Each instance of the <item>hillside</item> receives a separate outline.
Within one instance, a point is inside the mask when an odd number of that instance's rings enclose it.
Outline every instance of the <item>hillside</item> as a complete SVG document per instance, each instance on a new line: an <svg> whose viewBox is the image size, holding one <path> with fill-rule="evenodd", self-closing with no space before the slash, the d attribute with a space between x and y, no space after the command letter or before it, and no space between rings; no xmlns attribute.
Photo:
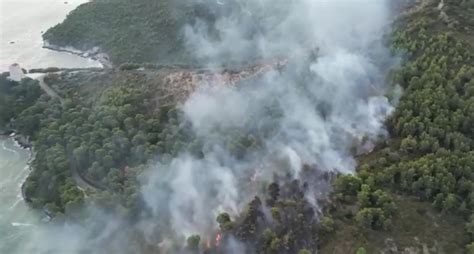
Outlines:
<svg viewBox="0 0 474 254"><path fill-rule="evenodd" d="M186 52L183 48L183 43L179 34L180 27L191 19L195 14L195 10L191 8L175 8L175 1L141 1L118 0L113 1L105 0L95 0L80 6L69 14L64 22L50 29L42 37L51 44L62 47L71 46L78 49L86 51L98 46L109 55L112 62L119 64L126 62L189 62Z"/></svg>
<svg viewBox="0 0 474 254"><path fill-rule="evenodd" d="M23 188L25 197L33 207L41 209L59 223L64 219L77 220L83 217L83 207L91 202L130 223L150 212L140 193L140 180L147 166L158 160L166 165L184 150L198 158L203 158L205 151L205 141L192 132L190 123L183 116L182 110L178 105L200 86L221 85L240 87L254 85L246 80L258 80L267 72L277 70L284 71L285 67L279 62L252 66L239 70L192 70L125 66L121 69L85 71L77 70L47 74L43 81L56 92L54 97L41 92L33 80L25 79L21 82L8 81L5 73L0 81L10 101L19 103L14 112L6 112L5 122L12 117L9 127L32 138L36 157L31 165L34 169L25 182ZM225 136L225 145L235 159L243 159L254 151L263 148L262 140L269 126L259 126L264 121L248 118L247 128L232 128ZM300 184L287 179L281 179L288 182L288 186L282 186L281 197L269 195L272 200L285 212L288 220L300 209L306 209L308 218L314 221L314 211L301 195ZM248 231L257 215L242 214L238 228L240 237L248 238L249 244L259 237ZM303 237L311 237L307 233L317 229L315 222L301 233L300 240L292 243L291 251L296 251L307 244ZM219 220L223 226L222 239L229 239L234 228L229 226L226 215L222 214ZM141 243L132 247L144 254L159 250L152 244ZM26 105L20 103L32 85L35 89ZM157 225L167 225L167 216L161 216ZM257 197L250 206L262 207L261 200ZM269 112L279 110L272 105L264 106ZM308 238L314 250L316 244L315 239ZM211 251L216 243L202 247ZM252 131L259 127L259 133ZM134 233L132 227L127 233ZM270 231L265 237L272 237ZM264 245L257 248L269 248ZM282 221L282 226L289 222ZM167 228L160 228L164 233Z"/></svg>
<svg viewBox="0 0 474 254"><path fill-rule="evenodd" d="M142 63L179 64L191 66L198 65L203 65L203 60L209 61L210 55L203 55L197 58L193 47L185 36L193 29L202 29L207 35L209 40L218 40L224 31L217 31L215 22L222 17L240 19L251 24L252 29L245 32L248 41L277 25L280 21L274 18L277 14L273 12L276 6L287 4L283 1L277 1L271 9L264 9L252 15L245 13L244 8L239 1L228 1L224 4L220 4L219 1L209 1L203 2L163 0L159 1L149 0L94 0L80 6L69 14L63 23L57 25L47 30L42 38L52 47L72 47L84 51L94 51L94 48L98 48L109 56L111 62L117 66L124 63ZM217 61L227 64L240 61L232 59L221 59ZM253 49L249 46L247 54L256 58L255 52L249 52Z"/></svg>
<svg viewBox="0 0 474 254"><path fill-rule="evenodd" d="M472 21L474 21L474 1L427 1L424 5L397 22L398 28L393 36L393 48L406 57L402 68L393 78L403 87L404 93L395 113L387 122L392 137L381 144L371 153L360 157L357 176L342 176L335 182L335 192L326 210L325 220L330 221L331 227L320 242L322 253L367 253L474 253L472 224L474 205L473 201L474 133L472 127L474 123L474 42Z"/></svg>
<svg viewBox="0 0 474 254"><path fill-rule="evenodd" d="M51 44L62 47L72 46L85 51L97 47L109 55L115 67L106 69L64 69L34 70L50 72L36 81L28 78L18 82L8 80L6 72L0 76L0 126L31 138L34 152L33 169L22 188L26 201L52 218L51 224L57 227L76 225L80 230L68 231L79 244L78 253L237 253L358 253L474 253L474 2L470 0L423 1L403 12L393 24L396 29L385 37L393 55L400 56L402 65L389 71L377 65L392 65L380 59L367 57L363 49L378 57L374 41L354 48L345 41L339 45L351 54L332 53L330 45L322 54L302 38L296 38L299 52L259 52L253 43L259 35L271 33L280 21L267 14L279 9L285 18L285 1L279 1L254 15L236 0L223 5L220 1L203 4L186 4L180 1L126 0L94 0L75 9L64 22L47 31L43 37ZM225 50L216 55L190 53L183 36L184 24L210 24L227 14L238 20L237 24L246 27L243 39L251 42L237 51L241 59ZM383 116L396 105L385 124L388 133L358 131L383 127L364 123L371 120L373 101ZM222 39L214 24L204 33L210 41ZM356 153L354 149L376 140L375 147L363 148L370 153ZM353 175L336 173L349 171L354 153L357 170ZM280 31L293 30L301 13L296 11L297 20ZM365 72L364 60L370 60L369 72ZM56 254L54 247L43 252ZM396 85L403 91L398 99ZM310 157L300 158L295 150ZM223 61L210 68L217 58ZM286 38L286 33L270 38ZM342 21L337 28L348 27Z"/></svg>

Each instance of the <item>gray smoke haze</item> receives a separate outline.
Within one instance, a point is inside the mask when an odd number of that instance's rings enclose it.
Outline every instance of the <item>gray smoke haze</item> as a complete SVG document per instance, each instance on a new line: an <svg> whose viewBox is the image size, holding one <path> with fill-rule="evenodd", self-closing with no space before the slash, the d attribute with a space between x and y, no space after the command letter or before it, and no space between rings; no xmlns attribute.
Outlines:
<svg viewBox="0 0 474 254"><path fill-rule="evenodd" d="M199 21L182 29L189 48L203 64L213 66L231 62L240 64L253 61L267 62L285 58L288 62L282 70L273 70L259 77L246 80L236 87L217 85L202 86L181 105L184 120L191 123L193 131L202 143L204 156L199 158L184 151L170 162L151 165L141 178L143 199L152 213L134 226L134 232L140 232L148 243L164 249L171 247L173 241L182 241L191 234L210 235L217 229L215 218L221 211L235 215L277 175L289 174L296 179L300 178L303 165L310 165L323 172L353 173L356 166L354 155L356 151L367 151L376 140L385 136L383 121L394 110L385 95L390 89L384 78L395 62L383 44L383 37L388 31L391 15L388 0L243 0L239 1L211 0L195 0L219 18L212 24ZM35 239L37 253L94 253L101 252L101 244L106 241L109 249L117 253L133 253L137 244L123 228L131 226L119 219L94 210L89 227L71 225L46 227ZM324 186L313 183L306 196L317 209L317 199L327 191ZM236 133L244 133L244 139L255 147L242 153L235 141ZM160 238L150 237L154 231L159 231ZM242 248L236 240L235 254Z"/></svg>
<svg viewBox="0 0 474 254"><path fill-rule="evenodd" d="M388 69L394 63L383 43L383 36L387 31L390 20L388 1L357 0L337 1L317 0L287 1L262 0L258 1L232 1L234 7L229 10L227 1L203 1L212 13L226 13L211 26L207 23L199 22L184 29L188 46L202 61L211 65L218 65L224 62L245 62L250 59L268 61L284 58L289 61L284 71L275 70L255 79L245 81L238 87L217 85L201 86L182 106L186 120L191 122L195 133L204 142L205 158L195 158L185 152L180 156L173 159L170 165L158 165L151 169L143 188L143 194L147 203L159 218L163 213L170 215L170 228L177 234L210 234L217 214L224 211L234 215L261 189L261 184L271 182L273 175L290 173L295 179L299 179L303 164L314 165L321 171L351 173L355 170L354 148L370 148L370 144L387 134L383 128L383 121L394 109L384 95L389 87L384 80ZM259 143L261 148L236 160L229 146L228 136L235 130L247 133ZM315 192L307 197L317 206L317 185ZM319 56L310 58L316 51Z"/></svg>

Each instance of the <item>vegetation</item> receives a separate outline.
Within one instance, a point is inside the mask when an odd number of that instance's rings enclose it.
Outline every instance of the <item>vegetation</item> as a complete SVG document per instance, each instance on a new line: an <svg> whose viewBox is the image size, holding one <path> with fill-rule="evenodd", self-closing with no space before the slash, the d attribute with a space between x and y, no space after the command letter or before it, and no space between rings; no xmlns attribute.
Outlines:
<svg viewBox="0 0 474 254"><path fill-rule="evenodd" d="M308 250L316 250L316 241L318 232L324 230L331 230L331 222L326 219L324 228L319 228L313 206L307 201L304 194L304 190L308 188L307 183L303 183L297 180L293 180L290 177L279 179L269 185L266 191L266 200L262 201L259 197L255 197L248 205L247 209L238 217L232 222L229 215L225 213L218 216L217 220L223 235L223 242L230 238L237 239L247 246L246 253L312 253ZM276 182L283 182L284 184L279 184Z"/></svg>
<svg viewBox="0 0 474 254"><path fill-rule="evenodd" d="M160 1L142 0L138 1L126 0L95 0L80 6L68 15L67 19L62 23L48 30L43 36L49 43L63 47L70 46L85 51L98 47L108 53L112 62L119 64L130 61L137 62L167 62L173 59L182 59L188 61L187 53L183 51L183 43L179 34L181 25L188 21L194 15L194 10L190 8L176 8L176 1Z"/></svg>
<svg viewBox="0 0 474 254"><path fill-rule="evenodd" d="M460 253L474 251L474 38L469 28L474 21L472 0L446 0L444 10L431 5L400 21L392 39L393 50L405 57L403 65L391 78L405 90L396 111L386 122L391 138L380 143L372 153L360 157L357 175L340 175L334 181L334 192L326 202L323 213L319 214L304 196L308 183L280 176L267 186L264 196L254 198L236 219L223 212L216 218L223 241L236 239L245 244L248 253L311 253L319 248L321 253L355 253L394 252L427 249L433 252ZM72 46L84 50L97 46L108 53L114 63L121 64L119 68L105 71L50 74L44 78L64 100L53 99L42 93L36 80L28 79L17 82L7 80L7 74L0 75L0 127L16 130L32 138L35 150L34 169L24 184L24 193L34 206L60 218L63 213L70 214L85 201L85 196L91 195L101 206L112 209L119 207L124 214L133 219L144 209L138 187L137 177L150 160L168 161L182 150L190 151L196 157L203 157L202 141L195 137L173 101L162 100L161 63L193 63L184 49L180 27L186 22L194 22L190 17L202 17L211 23L214 17L198 5L179 6L173 1L96 0L81 6L70 14L66 21L45 33L44 38L57 46ZM272 134L271 126L261 126L258 119L248 119L246 128L230 130L224 142L236 159L244 158L249 152L262 146L262 138ZM201 236L193 235L187 239L186 252L195 253L200 252ZM268 104L268 116L276 121L279 116L278 108ZM303 180L312 181L317 171L307 168Z"/></svg>
<svg viewBox="0 0 474 254"><path fill-rule="evenodd" d="M215 21L217 14L207 9L204 4L192 3L186 3L178 1L168 0L157 1L151 0L95 0L80 6L69 14L64 22L48 30L43 36L45 40L56 46L65 47L70 46L85 51L92 50L97 47L109 55L111 61L118 65L129 62L140 63L150 62L157 63L174 63L190 64L195 63L185 46L184 37L184 24L193 24L198 18L202 21L211 23Z"/></svg>
<svg viewBox="0 0 474 254"><path fill-rule="evenodd" d="M33 170L24 184L24 194L34 207L44 209L48 214L57 216L63 213L69 213L82 204L85 196L100 200L100 205L106 207L122 206L131 217L137 216L142 208L137 176L141 173L150 160L167 163L180 152L184 150L198 157L203 156L201 147L202 141L196 138L190 130L191 125L182 118L182 113L174 107L177 102L170 98L169 90L163 89L163 74L159 71L111 70L100 72L93 71L65 72L61 74L48 74L43 80L64 99L51 98L42 92L37 81L25 79L21 82L8 81L3 74L2 85L5 91L1 113L3 124L30 137L33 142L35 153L35 158L32 163ZM244 132L240 129L230 130L225 143L235 157L241 158L260 145L259 135L267 135L266 130L260 126L260 134ZM256 126L258 122L248 121Z"/></svg>
<svg viewBox="0 0 474 254"><path fill-rule="evenodd" d="M403 239L408 235L420 239L427 235L429 231L439 231L435 227L443 220L453 221L452 225L444 225L439 236L433 235L433 239L424 240L433 246L435 252L463 253L465 244L468 252L472 245L473 236L470 232L470 218L474 211L474 152L474 80L474 48L471 40L459 36L459 30L463 28L458 17L473 18L453 10L460 10L457 6L473 7L468 1L448 1L448 12L458 15L448 18L439 14L440 10L430 6L402 22L393 37L393 48L407 57L402 69L393 75L394 82L400 84L405 90L394 115L386 122L392 138L381 144L370 154L361 158L357 176L340 176L335 183L334 204L328 206L327 212L336 218L337 230L347 231L327 236L326 241L321 241L322 249L329 253L353 251L365 244L371 252L390 248L391 243L377 240L382 236L393 241L392 247L399 251L409 248L420 248L415 241L407 242ZM353 245L341 249L334 246L331 241L341 242L347 240L347 235L356 225L365 236L346 241ZM420 221L427 219L412 219L409 223L420 225L419 229L408 225L402 228L408 218L421 217L409 213L418 213L431 218L433 223L425 224ZM415 211L406 207L409 202L421 202L422 207ZM467 221L465 233L460 235L463 219ZM435 210L442 215L442 219L426 211ZM374 234L371 230L383 230L389 232ZM426 207L430 203L432 208Z"/></svg>
<svg viewBox="0 0 474 254"><path fill-rule="evenodd" d="M143 75L123 72L118 80L110 80L108 74L77 74L77 78L67 73L60 75L51 74L45 78L46 83L53 85L65 99L62 104L58 99L52 99L42 93L37 81L25 79L20 82L6 80L6 74L2 75L1 120L2 124L31 137L34 143L35 158L32 164L34 169L25 182L24 193L35 207L46 209L50 214L63 213L83 203L84 192L80 189L104 190L112 195L120 194L118 203L128 208L137 209L136 205L138 201L136 176L149 159L168 159L186 146L192 145L195 152L197 143L188 142L192 138L187 130L189 126L179 121L179 113L172 106L156 105L155 95L150 87L151 82L146 83ZM102 86L94 87L96 83L86 84L90 75L95 76L97 84L102 82ZM102 92L92 100L86 100L91 93ZM103 84L105 78L109 84Z"/></svg>
<svg viewBox="0 0 474 254"><path fill-rule="evenodd" d="M91 53L106 53L114 65L133 69L136 64L151 63L161 65L197 66L202 65L202 60L212 56L202 55L197 60L197 55L185 34L185 30L195 25L204 30L208 40L218 40L220 36L219 24L215 25L218 20L223 17L227 18L231 17L253 25L253 29L246 36L249 41L255 36L256 38L267 29L277 26L281 22L282 12L289 10L284 5L289 4L289 1L276 1L273 5L260 9L251 15L246 14L244 3L235 0L222 2L218 1L203 1L147 0L93 0L80 6L69 14L64 22L53 27L46 31L43 37L52 47L71 47ZM218 62L227 66L239 65L262 57L259 52L248 52L244 59L232 59L227 55L222 55ZM272 26L269 22L276 22ZM217 59L212 59L214 63Z"/></svg>
<svg viewBox="0 0 474 254"><path fill-rule="evenodd" d="M3 128L8 129L10 123L13 118L19 116L21 112L33 105L37 99L41 96L41 90L38 85L38 81L27 78L22 80L21 82L16 82L8 79L9 73L2 73L0 76L0 108L3 110L0 110L0 130L3 126ZM24 132L26 128L22 128L20 131Z"/></svg>

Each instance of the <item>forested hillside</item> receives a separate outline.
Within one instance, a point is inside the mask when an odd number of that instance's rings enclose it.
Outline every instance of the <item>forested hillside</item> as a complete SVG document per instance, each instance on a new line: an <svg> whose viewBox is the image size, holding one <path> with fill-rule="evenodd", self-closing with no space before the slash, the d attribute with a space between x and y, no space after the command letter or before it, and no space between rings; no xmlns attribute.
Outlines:
<svg viewBox="0 0 474 254"><path fill-rule="evenodd" d="M32 79L24 79L20 82L12 81L8 79L8 73L3 73L0 77L0 108L3 110L0 110L0 130L7 129L11 119L17 117L21 112L34 104L36 100L40 97L41 93L41 89L38 85L38 82Z"/></svg>
<svg viewBox="0 0 474 254"><path fill-rule="evenodd" d="M193 235L186 240L176 238L169 249L172 253L230 253L239 249L244 253L384 253L474 253L474 0L447 0L442 2L426 1L401 15L394 23L396 30L388 39L394 55L402 57L401 66L390 74L387 81L402 88L401 98L390 98L397 107L385 124L389 135L377 144L372 152L357 157L357 172L352 175L337 175L319 170L318 165L304 165L297 181L292 175L275 174L272 181L252 181L260 172L240 180L246 184L241 190L252 189L256 196L234 217L224 211L217 216L218 229L211 229L215 235ZM208 22L227 12L211 13L200 5L181 5L180 1L124 0L96 0L81 6L70 14L66 21L45 32L44 39L55 45L87 50L97 46L110 55L112 61L122 67L95 71L73 70L47 74L43 80L56 91L60 100L43 93L36 80L9 81L6 72L0 76L0 127L32 137L34 156L32 170L23 187L23 193L32 206L43 210L58 223L69 220L85 224L90 222L79 212L90 203L125 221L130 230L123 229L141 253L160 253L165 234L172 227L166 211L157 219L152 208L146 206L141 186L147 179L146 168L155 163L164 180L170 168L166 166L184 150L198 160L209 156L211 148L203 146L207 138L198 137L183 114L182 100L196 88L188 82L213 77L227 85L250 86L243 77L260 82L258 75L239 75L238 70L218 70L218 78L210 71L167 68L168 63L195 64L183 45L181 30L182 24L195 22L196 16ZM244 161L248 156L257 161L266 145L265 140L274 135L283 111L280 105L272 100L259 100L261 112L250 114L237 125L227 129L218 124L212 131L218 132L228 161ZM308 85L303 81L311 75L309 69L291 67L291 61L253 68L256 74L262 69L275 70L275 75L294 71L298 93L308 93ZM313 186L319 186L321 200L309 200L305 194ZM319 103L317 112L324 116L330 109ZM152 220L152 225L145 234L141 227ZM205 195L217 196L219 190L212 190Z"/></svg>
<svg viewBox="0 0 474 254"><path fill-rule="evenodd" d="M164 160L179 151L185 145L197 146L189 141L191 137L186 133L186 126L177 122L178 112L173 109L173 105L156 105L157 92L152 86L158 84L146 80L146 76L136 73L119 73L62 75L50 74L44 80L51 85L65 98L63 103L44 95L40 97L41 91L35 80L25 79L20 83L8 80L3 75L2 86L6 91L4 101L14 107L2 107L2 121L9 124L10 128L32 138L35 151L35 159L32 165L34 169L25 184L24 193L36 208L45 206L50 214L63 213L67 207L82 202L83 194L76 185L78 181L87 183L86 188L110 191L117 194L127 191L132 195L136 192L125 189L134 186L129 180L135 178L139 166L144 164L150 159L160 158ZM10 118L16 119L10 123Z"/></svg>
<svg viewBox="0 0 474 254"><path fill-rule="evenodd" d="M64 47L69 46L86 51L98 46L109 55L112 62L118 64L129 62L169 62L178 63L190 61L189 55L184 49L180 30L182 26L196 16L197 11L189 7L177 8L177 1L160 1L142 0L138 1L122 0L95 0L80 6L68 15L67 19L62 23L48 30L43 36L45 40L54 45Z"/></svg>
<svg viewBox="0 0 474 254"><path fill-rule="evenodd" d="M399 26L393 36L393 49L404 56L403 66L392 79L403 87L404 92L396 111L386 122L391 134L390 139L378 145L374 152L359 158L360 164L356 176L340 176L335 183L335 192L327 209L325 220L334 221L334 227L321 242L323 253L342 253L355 252L358 248L360 253L373 253L381 251L447 253L474 253L473 235L474 187L474 128L474 42L472 22L474 18L474 1L444 1L444 5L432 3L398 22Z"/></svg>
<svg viewBox="0 0 474 254"><path fill-rule="evenodd" d="M33 170L24 184L24 195L33 207L43 210L56 221L73 220L86 204L91 202L102 208L118 214L124 220L132 222L150 212L143 202L139 180L143 175L144 169L157 161L167 164L183 150L198 158L204 156L203 141L193 135L186 120L180 116L180 111L176 106L179 101L166 99L173 95L165 88L164 80L168 73L177 70L108 70L96 72L79 71L45 75L44 81L54 89L62 99L51 98L37 89L28 105L21 104L25 92L11 93L9 100L23 106L16 108L8 127L32 138L35 158L32 163ZM234 237L247 244L255 251L285 251L295 252L304 248L315 249L318 229L315 211L303 195L307 185L287 177L281 180L285 185L279 187L278 180L268 186L268 197L255 197L246 211L233 222L225 212L216 219L221 226L222 242ZM272 132L271 126L262 126L260 118L247 119L246 128L235 128L228 132L225 139L225 144L235 159L241 159L262 147L262 138ZM31 80L25 79L20 83L3 78L2 85L12 91L22 91L39 86ZM199 242L199 236L189 237L187 249L192 250L207 249L212 252L217 251L215 243L206 247L204 242ZM270 209L280 229L274 232L269 229L276 225L260 224L263 215L260 209ZM278 107L267 105L268 117L279 118ZM307 176L319 182L316 168L307 168ZM139 248L154 250L158 248L143 243ZM327 182L329 175L322 176L322 182ZM164 225L168 225L167 221L159 221ZM28 88L31 81L35 86ZM176 251L181 251L178 243Z"/></svg>
<svg viewBox="0 0 474 254"><path fill-rule="evenodd" d="M270 28L277 25L280 21L273 16L278 13L271 13L276 9L267 10L263 9L256 13L249 16L245 13L241 1L226 1L225 5L217 1L209 1L201 2L197 1L149 0L94 0L80 6L69 14L64 22L49 29L42 37L52 46L66 47L71 46L77 49L85 51L91 50L97 47L103 52L108 54L113 64L118 65L125 63L143 63L147 62L165 64L181 64L191 66L202 64L202 59L197 59L193 47L187 44L185 36L186 30L195 25L206 32L209 40L218 40L220 35L216 28L220 24L215 24L219 18L235 15L235 19L250 20L252 29L246 32L246 39L250 40L254 36L264 32L265 28ZM287 1L277 1L274 6L285 5ZM221 59L220 62L231 62L231 59Z"/></svg>

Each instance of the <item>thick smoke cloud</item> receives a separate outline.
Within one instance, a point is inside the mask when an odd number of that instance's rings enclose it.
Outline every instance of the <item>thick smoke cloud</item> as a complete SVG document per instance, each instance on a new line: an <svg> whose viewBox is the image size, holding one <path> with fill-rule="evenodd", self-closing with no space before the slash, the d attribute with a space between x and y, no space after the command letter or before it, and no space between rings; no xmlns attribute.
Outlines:
<svg viewBox="0 0 474 254"><path fill-rule="evenodd" d="M222 211L235 216L250 199L277 175L289 175L297 180L301 177L303 165L309 165L323 172L353 173L356 165L353 154L370 150L371 144L386 134L382 123L393 109L385 95L389 88L384 78L395 61L384 46L383 37L390 23L389 0L249 0L245 1L195 0L216 20L211 24L199 20L183 29L188 49L205 65L213 66L231 63L237 66L247 63L286 62L285 66L248 80L235 87L216 85L201 86L180 106L184 113L183 120L190 122L193 131L203 145L203 157L196 157L185 151L168 163L158 162L150 167L141 178L141 193L151 214L134 225L135 232L140 232L147 243L168 250L174 241L182 241L191 234L211 235L216 229L215 217ZM43 242L35 249L49 253L101 253L100 243L105 241L115 253L132 253L137 245L124 230L131 225L100 212L94 212L90 227L68 225L58 228L53 226L42 231L33 242ZM246 134L246 138L257 147L240 154L229 137L236 131ZM318 183L316 178L306 196L317 209L317 198L324 194L327 186ZM236 253L244 249L238 241L232 241ZM158 231L158 239L151 236Z"/></svg>
<svg viewBox="0 0 474 254"><path fill-rule="evenodd" d="M182 106L186 119L192 124L194 133L204 142L204 158L195 158L185 152L173 160L169 166L161 164L151 169L143 188L143 194L147 203L158 217L169 213L171 230L176 234L196 234L209 235L215 225L216 214L224 211L235 215L252 196L257 194L263 184L269 182L275 174L290 174L298 180L304 164L317 167L320 171L352 173L355 169L354 148L369 150L372 143L386 134L383 128L383 120L394 110L385 96L388 87L384 79L389 67L394 63L383 43L383 35L387 32L390 16L388 1L356 0L338 1L316 0L288 1L222 1L200 1L207 9L209 13L220 17L212 24L198 21L184 29L189 49L204 63L212 66L231 62L237 65L251 61L269 62L284 59L287 63L283 70L274 70L258 78L248 80L236 87L217 85L201 86ZM250 134L261 143L260 149L248 153L242 158L236 159L229 147L228 137L235 129ZM314 186L308 197L317 207L316 199L321 187Z"/></svg>
<svg viewBox="0 0 474 254"><path fill-rule="evenodd" d="M197 2L205 5L211 15L220 16L214 23L204 22L198 22L193 26L185 27L185 33L189 47L195 55L200 56L210 62L227 62L231 60L245 60L256 56L267 56L282 55L286 56L306 54L311 47L319 47L324 52L336 52L340 50L345 50L363 55L378 50L382 50L380 43L382 32L386 29L390 19L389 1L361 0L332 1L326 0L278 0L274 1L266 0L230 0L202 0Z"/></svg>

